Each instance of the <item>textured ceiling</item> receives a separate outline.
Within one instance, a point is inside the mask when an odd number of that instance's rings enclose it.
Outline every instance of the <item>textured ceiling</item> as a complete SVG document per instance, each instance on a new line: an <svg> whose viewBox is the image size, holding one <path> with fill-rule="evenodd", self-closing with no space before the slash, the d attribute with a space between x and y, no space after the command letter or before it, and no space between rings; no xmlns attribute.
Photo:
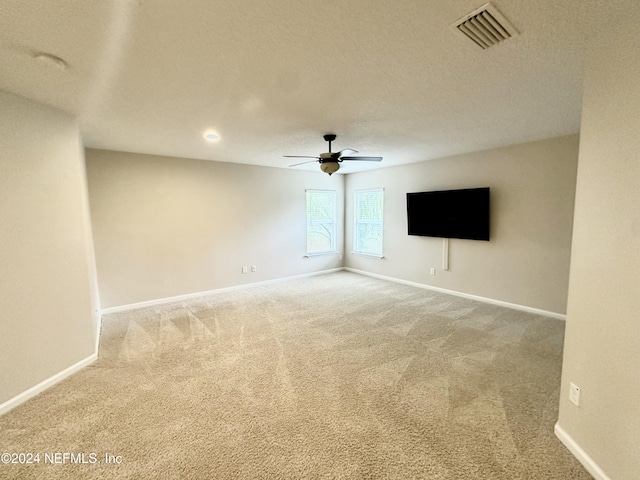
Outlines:
<svg viewBox="0 0 640 480"><path fill-rule="evenodd" d="M614 2L595 0L497 0L493 3L521 34L485 51L451 31L448 25L485 3L481 0L189 0L119 0L0 0L0 88L77 115L84 144L88 147L281 167L297 162L281 155L316 155L327 150L322 134L337 133L333 151L351 147L366 155L384 156L383 163L344 162L341 173L395 165L579 132L584 44L597 19L602 22ZM46 52L62 58L69 64L65 71L34 59L35 52ZM220 142L210 143L201 138L206 129L215 129L221 136ZM317 164L295 168L318 169Z"/></svg>

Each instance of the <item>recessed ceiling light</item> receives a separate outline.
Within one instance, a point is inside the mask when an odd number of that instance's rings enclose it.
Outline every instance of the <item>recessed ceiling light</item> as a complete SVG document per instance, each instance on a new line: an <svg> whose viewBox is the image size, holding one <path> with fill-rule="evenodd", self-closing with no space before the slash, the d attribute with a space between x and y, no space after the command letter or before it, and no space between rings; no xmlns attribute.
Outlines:
<svg viewBox="0 0 640 480"><path fill-rule="evenodd" d="M212 131L208 131L204 133L203 137L207 140L212 142L216 141L220 139L220 136L216 133Z"/></svg>
<svg viewBox="0 0 640 480"><path fill-rule="evenodd" d="M65 70L67 67L67 62L61 58L47 53L41 52L37 52L39 53L34 54L34 58L38 61L46 65L55 67L61 70Z"/></svg>

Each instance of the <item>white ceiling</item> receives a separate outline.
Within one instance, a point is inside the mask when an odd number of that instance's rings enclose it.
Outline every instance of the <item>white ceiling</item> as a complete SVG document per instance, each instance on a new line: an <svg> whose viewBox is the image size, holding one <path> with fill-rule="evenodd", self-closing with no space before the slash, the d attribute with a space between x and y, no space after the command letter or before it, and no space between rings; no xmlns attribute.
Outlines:
<svg viewBox="0 0 640 480"><path fill-rule="evenodd" d="M0 88L67 111L77 116L84 143L87 147L280 167L296 162L281 155L317 155L328 150L322 134L337 133L333 151L351 147L364 155L385 157L383 163L345 162L341 172L396 165L579 132L585 38L616 2L597 0L496 0L492 2L521 34L485 51L455 34L448 25L485 3L481 0L253 0L0 0ZM59 56L69 64L66 71L36 60L37 51ZM222 140L212 144L201 137L206 128L218 131ZM298 167L319 170L317 164Z"/></svg>

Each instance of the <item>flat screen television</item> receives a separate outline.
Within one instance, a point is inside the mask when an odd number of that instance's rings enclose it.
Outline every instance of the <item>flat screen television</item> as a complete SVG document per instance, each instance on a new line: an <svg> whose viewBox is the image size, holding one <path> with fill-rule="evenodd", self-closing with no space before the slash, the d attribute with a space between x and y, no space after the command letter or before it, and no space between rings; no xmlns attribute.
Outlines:
<svg viewBox="0 0 640 480"><path fill-rule="evenodd" d="M489 240L490 196L490 187L407 193L407 204L408 234L412 235L479 240Z"/></svg>

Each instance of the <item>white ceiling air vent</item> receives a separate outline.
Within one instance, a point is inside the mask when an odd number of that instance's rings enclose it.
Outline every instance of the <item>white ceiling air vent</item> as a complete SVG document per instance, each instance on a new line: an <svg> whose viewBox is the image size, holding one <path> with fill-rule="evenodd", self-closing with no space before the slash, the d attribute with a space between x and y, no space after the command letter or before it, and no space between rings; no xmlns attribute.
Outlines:
<svg viewBox="0 0 640 480"><path fill-rule="evenodd" d="M516 30L496 8L490 3L488 3L460 19L450 26L451 29L469 39L482 48L486 49L518 34Z"/></svg>

